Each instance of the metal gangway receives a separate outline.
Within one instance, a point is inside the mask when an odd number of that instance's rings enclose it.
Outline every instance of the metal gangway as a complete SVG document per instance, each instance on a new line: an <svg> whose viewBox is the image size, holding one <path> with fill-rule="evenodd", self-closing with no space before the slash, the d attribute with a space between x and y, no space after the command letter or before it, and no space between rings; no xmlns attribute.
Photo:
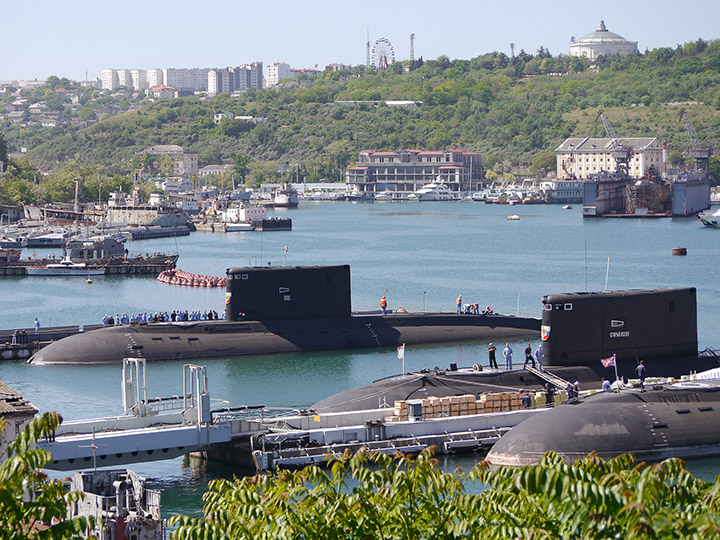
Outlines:
<svg viewBox="0 0 720 540"><path fill-rule="evenodd" d="M122 369L122 391L123 415L119 416L62 422L53 435L37 442L38 446L52 452L53 460L45 467L60 470L72 470L110 466L175 458L193 452L201 451L265 429L261 423L252 421L251 414L264 410L264 406L224 408L225 413L214 418L208 387L206 367L192 364L183 364L183 391L181 395L148 399L146 385L146 360L142 358L124 358ZM232 415L227 415L228 410L235 411Z"/></svg>
<svg viewBox="0 0 720 540"><path fill-rule="evenodd" d="M541 379L553 385L559 389L564 390L570 383L562 378L551 373L546 370L540 370L529 366L525 366L524 369L535 375Z"/></svg>

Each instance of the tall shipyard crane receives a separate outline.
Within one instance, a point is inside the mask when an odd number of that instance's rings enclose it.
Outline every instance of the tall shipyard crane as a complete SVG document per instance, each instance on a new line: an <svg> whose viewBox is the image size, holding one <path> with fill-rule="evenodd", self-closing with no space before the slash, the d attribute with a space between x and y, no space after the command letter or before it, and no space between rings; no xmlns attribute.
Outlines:
<svg viewBox="0 0 720 540"><path fill-rule="evenodd" d="M680 113L680 117L679 121L684 121L689 137L691 146L692 156L695 160L695 164L696 168L707 172L709 159L712 154L712 149L708 146L699 147L697 137L686 111L683 108Z"/></svg>
<svg viewBox="0 0 720 540"><path fill-rule="evenodd" d="M616 163L616 172L623 174L626 176L628 175L628 165L632 155L631 149L622 145L618 144L619 138L615 136L614 132L609 122L605 116L603 110L600 110L596 117L595 122L600 118L610 142L607 148L611 150L611 155L614 159Z"/></svg>

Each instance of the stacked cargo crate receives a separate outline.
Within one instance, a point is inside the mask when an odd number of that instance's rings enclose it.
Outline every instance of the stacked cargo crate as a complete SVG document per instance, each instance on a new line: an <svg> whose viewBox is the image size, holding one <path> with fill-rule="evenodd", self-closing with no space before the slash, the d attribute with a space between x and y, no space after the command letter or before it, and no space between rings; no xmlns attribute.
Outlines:
<svg viewBox="0 0 720 540"><path fill-rule="evenodd" d="M385 422L398 422L412 420L421 420L440 418L452 416L461 416L487 413L506 412L522 409L521 394L516 392L507 392L491 393L487 392L477 396L470 394L457 396L435 397L413 400L399 400L394 403L393 415L385 418ZM421 404L422 412L421 417L410 411L418 411Z"/></svg>

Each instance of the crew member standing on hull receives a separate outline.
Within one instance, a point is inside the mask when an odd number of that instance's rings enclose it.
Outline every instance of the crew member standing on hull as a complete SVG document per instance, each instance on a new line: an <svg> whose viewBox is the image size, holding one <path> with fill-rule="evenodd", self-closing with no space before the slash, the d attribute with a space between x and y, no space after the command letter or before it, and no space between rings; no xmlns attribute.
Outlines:
<svg viewBox="0 0 720 540"><path fill-rule="evenodd" d="M511 370L512 370L512 358L513 352L509 345L509 343L506 343L506 347L503 351L503 355L505 359L506 369Z"/></svg>
<svg viewBox="0 0 720 540"><path fill-rule="evenodd" d="M542 348L542 344L541 343L535 353L535 357L539 371L543 371L542 364L544 353Z"/></svg>
<svg viewBox="0 0 720 540"><path fill-rule="evenodd" d="M457 310L457 314L461 314L462 308L462 297L460 294L457 298L456 303Z"/></svg>
<svg viewBox="0 0 720 540"><path fill-rule="evenodd" d="M640 381L640 385L641 391L644 391L644 381L646 377L646 368L645 368L643 360L640 360L638 365L636 369L637 374Z"/></svg>
<svg viewBox="0 0 720 540"><path fill-rule="evenodd" d="M489 361L489 366L490 368L499 369L496 359L496 348L493 343L489 343L488 348L487 346Z"/></svg>
<svg viewBox="0 0 720 540"><path fill-rule="evenodd" d="M382 315L386 315L387 311L386 312L387 307L387 303L386 298L387 297L383 296L380 303L381 307Z"/></svg>
<svg viewBox="0 0 720 540"><path fill-rule="evenodd" d="M525 349L525 360L523 368L526 368L529 361L531 363L533 370L535 367L535 359L533 356L531 345L528 343L527 347Z"/></svg>

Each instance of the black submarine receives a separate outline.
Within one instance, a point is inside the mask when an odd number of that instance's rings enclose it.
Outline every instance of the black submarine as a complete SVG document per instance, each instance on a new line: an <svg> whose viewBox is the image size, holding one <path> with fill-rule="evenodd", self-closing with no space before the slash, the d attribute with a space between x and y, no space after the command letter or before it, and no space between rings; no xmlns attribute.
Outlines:
<svg viewBox="0 0 720 540"><path fill-rule="evenodd" d="M408 313L376 314L352 314L351 307L350 269L347 264L334 266L244 267L227 269L225 320L158 323L107 327L66 337L49 345L35 353L28 362L34 364L90 364L121 363L124 357L142 357L148 360L191 359L289 352L398 346L403 343L410 344L518 337L526 335L537 335L540 329L540 319L491 314Z"/></svg>
<svg viewBox="0 0 720 540"><path fill-rule="evenodd" d="M486 459L495 465L525 466L537 463L547 451L557 452L566 462L571 463L593 451L606 460L626 453L632 453L638 461L657 461L672 457L686 458L720 456L720 379L704 381L687 381L654 387L643 392L634 389L617 392L602 392L571 404L540 413L522 422L507 433L494 445Z"/></svg>
<svg viewBox="0 0 720 540"><path fill-rule="evenodd" d="M578 381L584 389L591 385L600 386L601 378L615 379L615 369L604 367L600 360L615 355L619 376L628 378L636 376L635 369L640 359L645 363L649 376L679 377L692 371L705 370L719 366L716 356L698 353L696 288L655 289L552 294L542 298L542 315L541 338L544 350L543 367L546 372L569 382ZM420 398L521 390L540 390L548 379L526 370L490 370L477 365L472 368L459 368L452 364L449 369L437 367L381 379L365 386L344 391L315 403L311 408L320 413L376 408L378 403Z"/></svg>

